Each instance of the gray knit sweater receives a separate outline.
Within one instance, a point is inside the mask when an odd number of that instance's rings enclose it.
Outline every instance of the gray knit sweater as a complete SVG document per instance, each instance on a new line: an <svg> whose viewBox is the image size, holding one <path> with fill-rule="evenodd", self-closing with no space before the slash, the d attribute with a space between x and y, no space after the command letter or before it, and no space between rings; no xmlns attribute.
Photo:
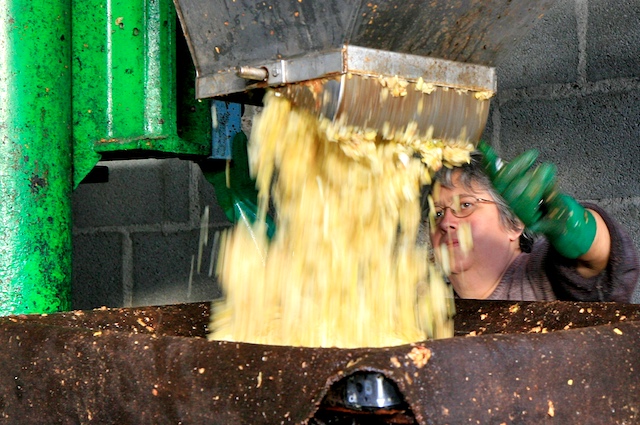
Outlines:
<svg viewBox="0 0 640 425"><path fill-rule="evenodd" d="M546 239L541 237L534 243L531 253L521 253L507 270L498 286L488 299L495 300L515 300L534 301L538 300L591 301L605 301L630 302L635 289L640 271L638 256L633 242L627 233L601 208L592 204L585 204L584 206L597 212L603 217L611 235L611 251L608 265L600 274L591 278L584 278L577 273L574 260L567 259L558 254Z"/></svg>

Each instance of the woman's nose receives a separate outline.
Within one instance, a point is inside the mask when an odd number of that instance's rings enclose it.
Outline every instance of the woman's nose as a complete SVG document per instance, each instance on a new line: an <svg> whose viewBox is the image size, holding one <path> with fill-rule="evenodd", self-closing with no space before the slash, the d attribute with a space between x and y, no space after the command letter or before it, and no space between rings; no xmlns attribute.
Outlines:
<svg viewBox="0 0 640 425"><path fill-rule="evenodd" d="M445 208L443 211L443 215L439 223L439 227L444 230L450 229L456 227L458 222L458 218L453 214L451 208Z"/></svg>

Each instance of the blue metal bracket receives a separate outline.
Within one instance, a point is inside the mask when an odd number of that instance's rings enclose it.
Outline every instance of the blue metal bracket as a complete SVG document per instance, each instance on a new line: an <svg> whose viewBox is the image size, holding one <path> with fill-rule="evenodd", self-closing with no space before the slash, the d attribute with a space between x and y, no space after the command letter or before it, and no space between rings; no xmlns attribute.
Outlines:
<svg viewBox="0 0 640 425"><path fill-rule="evenodd" d="M218 100L211 100L211 106L212 128L212 149L211 158L216 159L231 159L232 145L233 138L242 130L241 115L242 117L242 105L238 103L227 102Z"/></svg>

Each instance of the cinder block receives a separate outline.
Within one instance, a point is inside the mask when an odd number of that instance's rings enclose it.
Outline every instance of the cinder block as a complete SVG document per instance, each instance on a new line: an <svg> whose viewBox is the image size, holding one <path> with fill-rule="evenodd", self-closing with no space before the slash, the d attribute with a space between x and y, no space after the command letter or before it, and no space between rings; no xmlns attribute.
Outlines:
<svg viewBox="0 0 640 425"><path fill-rule="evenodd" d="M134 278L133 291L133 305L160 305L187 302L209 301L220 295L219 286L214 277L209 277L208 273L215 230L210 228L209 239L209 244L203 249L202 262L200 273L196 270L198 255L199 229L190 231L166 233L156 232L140 232L132 235L133 249ZM194 258L194 269L192 282L189 286L192 257Z"/></svg>
<svg viewBox="0 0 640 425"><path fill-rule="evenodd" d="M640 217L640 197L634 198L612 198L602 199L593 201L603 208L613 216L626 230L633 239L637 242L638 248L640 251L640 228L638 225L638 217Z"/></svg>
<svg viewBox="0 0 640 425"><path fill-rule="evenodd" d="M73 240L72 309L91 309L103 306L112 307L123 307L123 256L122 241L123 235L118 233L98 233L94 234L74 234Z"/></svg>
<svg viewBox="0 0 640 425"><path fill-rule="evenodd" d="M189 206L190 188L189 174L191 169L191 162L186 160L172 159L162 160L162 164L160 168L162 173L162 182L163 194L162 199L164 206L162 217L162 222L188 222L190 218Z"/></svg>
<svg viewBox="0 0 640 425"><path fill-rule="evenodd" d="M169 221L189 222L189 183L188 162L176 159L147 159L143 160L114 161L101 163L109 167L109 183L81 184L73 193L73 209L74 225L78 228L152 224Z"/></svg>
<svg viewBox="0 0 640 425"><path fill-rule="evenodd" d="M619 78L632 78L640 76L640 3L636 0L589 0L588 7L587 49L587 80L592 81Z"/></svg>
<svg viewBox="0 0 640 425"><path fill-rule="evenodd" d="M634 92L594 94L586 97L540 100L524 100L508 102L500 107L501 123L500 142L501 152L508 160L528 149L535 148L540 151L540 160L553 162L558 168L558 178L564 190L580 199L598 199L602 198L636 196L640 193L640 169L637 165L637 159L640 155L640 126L638 122L638 105L640 101L640 93Z"/></svg>
<svg viewBox="0 0 640 425"><path fill-rule="evenodd" d="M578 53L578 38L575 11L575 1L559 1L541 18L516 45L504 47L507 52L500 60L496 68L498 87L498 91L514 88L529 87L544 84L569 83L575 81L577 77Z"/></svg>

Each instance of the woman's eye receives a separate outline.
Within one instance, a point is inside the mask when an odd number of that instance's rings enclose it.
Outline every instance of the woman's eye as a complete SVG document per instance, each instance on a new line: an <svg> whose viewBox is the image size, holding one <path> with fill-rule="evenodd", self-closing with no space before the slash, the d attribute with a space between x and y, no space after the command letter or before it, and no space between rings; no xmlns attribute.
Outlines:
<svg viewBox="0 0 640 425"><path fill-rule="evenodd" d="M461 209L467 209L473 207L473 203L471 202L461 202L460 205Z"/></svg>
<svg viewBox="0 0 640 425"><path fill-rule="evenodd" d="M437 211L436 209L434 214L435 218L441 218L443 215L443 210L439 209Z"/></svg>

